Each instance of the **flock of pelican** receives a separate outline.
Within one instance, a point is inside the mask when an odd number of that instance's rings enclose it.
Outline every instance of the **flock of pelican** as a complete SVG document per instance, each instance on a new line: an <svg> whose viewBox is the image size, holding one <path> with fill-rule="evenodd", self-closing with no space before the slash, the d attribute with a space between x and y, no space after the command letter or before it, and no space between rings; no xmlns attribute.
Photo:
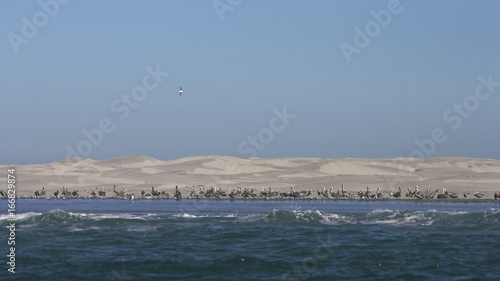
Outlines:
<svg viewBox="0 0 500 281"><path fill-rule="evenodd" d="M454 192L449 192L446 188L442 188L442 190L437 189L433 191L431 191L432 188L430 184L426 191L420 191L418 186L415 186L415 189L413 190L409 187L407 187L407 191L405 195L407 198L428 199L433 199L435 196L438 199L445 199L449 198L454 199L460 198L458 194ZM391 197L397 198L402 197L402 189L400 185L397 192L390 192ZM475 192L473 195L479 199L485 197L484 193L479 192ZM500 198L500 192L495 192L494 199ZM463 193L463 197L466 198L469 193L468 191L467 193Z"/></svg>
<svg viewBox="0 0 500 281"><path fill-rule="evenodd" d="M267 199L279 200L294 199L345 199L349 200L364 199L378 199L403 198L403 191L400 185L397 191L391 192L385 197L381 192L380 187L374 192L367 186L366 191L350 192L345 189L344 184L342 184L340 189L335 191L333 187L328 188L324 187L320 190L302 190L298 191L291 185L287 191L287 188L272 188L274 187L262 188L259 192L255 191L253 187L248 188L240 186L233 188L228 186L227 191L213 186L201 185L197 187L191 186L186 199ZM47 192L44 185L41 190L35 190L33 198L51 198L56 199L60 198L65 199L73 198L102 199L106 198L113 199L167 199L172 198L177 200L182 199L182 194L180 188L176 185L172 197L169 192L156 190L153 185L150 192L142 191L140 197L136 197L134 193L130 192L126 189L121 190L117 190L113 184L112 195L108 196L104 187L95 187L97 191L91 190L87 191L88 196L81 196L77 190L70 191L63 185L62 191L56 190L52 196L47 196ZM406 198L423 199L455 199L460 197L456 192L450 192L445 188L432 190L431 184L426 190L420 190L418 186L413 189L408 186L404 195ZM478 198L485 198L485 194L480 192L476 192L472 194ZM0 189L0 198L7 198L7 193ZM500 198L500 192L495 192L493 196L495 200ZM469 192L462 194L463 198L467 198ZM184 187L189 191L189 187Z"/></svg>

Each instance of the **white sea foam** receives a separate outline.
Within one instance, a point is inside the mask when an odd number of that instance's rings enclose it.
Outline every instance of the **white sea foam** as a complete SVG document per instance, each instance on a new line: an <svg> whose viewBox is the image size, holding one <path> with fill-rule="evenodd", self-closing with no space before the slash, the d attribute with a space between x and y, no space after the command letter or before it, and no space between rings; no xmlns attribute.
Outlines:
<svg viewBox="0 0 500 281"><path fill-rule="evenodd" d="M183 214L179 214L173 215L173 217L186 218L199 218L204 216L201 216L193 215L186 213L181 213Z"/></svg>
<svg viewBox="0 0 500 281"><path fill-rule="evenodd" d="M127 232L153 232L157 230L157 227L155 226L143 226L139 227L133 227L127 228Z"/></svg>
<svg viewBox="0 0 500 281"><path fill-rule="evenodd" d="M240 217L238 213L223 214L215 215L197 215L186 213L182 213L180 214L176 214L172 215L172 217L183 218L225 218L235 218Z"/></svg>
<svg viewBox="0 0 500 281"><path fill-rule="evenodd" d="M139 214L128 214L124 213L114 214L105 213L101 214L89 213L74 213L70 212L67 214L81 218L85 218L93 220L97 220L114 219L137 220L146 220L152 218L157 217L157 215L151 214L145 214L147 215Z"/></svg>
<svg viewBox="0 0 500 281"><path fill-rule="evenodd" d="M16 213L14 217L17 220L23 220L28 219L34 216L40 215L43 213L28 212L26 213L20 213L22 214ZM8 219L10 219L14 218L7 214L3 214L5 215L0 215L0 221L4 221Z"/></svg>

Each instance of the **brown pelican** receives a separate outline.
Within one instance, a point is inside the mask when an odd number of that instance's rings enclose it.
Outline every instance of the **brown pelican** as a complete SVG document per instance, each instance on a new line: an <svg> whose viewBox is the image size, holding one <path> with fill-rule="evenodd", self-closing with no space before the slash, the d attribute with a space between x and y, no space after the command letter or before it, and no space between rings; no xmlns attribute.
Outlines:
<svg viewBox="0 0 500 281"><path fill-rule="evenodd" d="M360 191L357 192L357 193L360 198L361 199L365 199L365 193L364 193Z"/></svg>
<svg viewBox="0 0 500 281"><path fill-rule="evenodd" d="M395 197L396 198L401 197L401 186L398 187L398 192L392 193L391 191L391 196Z"/></svg>
<svg viewBox="0 0 500 281"><path fill-rule="evenodd" d="M179 186L175 186L174 197L177 201L178 200L182 198L181 193L178 187Z"/></svg>
<svg viewBox="0 0 500 281"><path fill-rule="evenodd" d="M160 192L155 190L153 185L152 188L151 194L154 196L160 196L161 193Z"/></svg>
<svg viewBox="0 0 500 281"><path fill-rule="evenodd" d="M227 197L227 193L221 190L219 190L217 191L220 196Z"/></svg>
<svg viewBox="0 0 500 281"><path fill-rule="evenodd" d="M57 198L58 198L59 190L56 190L56 192L54 192L54 197Z"/></svg>
<svg viewBox="0 0 500 281"><path fill-rule="evenodd" d="M71 192L69 192L67 188L64 186L63 187L62 195L65 196L71 196Z"/></svg>
<svg viewBox="0 0 500 281"><path fill-rule="evenodd" d="M365 197L370 198L371 196L370 188L367 186L366 188L367 190L365 194Z"/></svg>
<svg viewBox="0 0 500 281"><path fill-rule="evenodd" d="M265 188L262 188L260 194L261 197L266 197L267 193L266 194ZM229 191L228 192L229 194Z"/></svg>
<svg viewBox="0 0 500 281"><path fill-rule="evenodd" d="M448 198L448 192L446 188L442 188L442 190L441 194L439 194L438 193L437 198L440 199Z"/></svg>
<svg viewBox="0 0 500 281"><path fill-rule="evenodd" d="M428 195L426 198L434 198L435 195L439 193L439 189L436 189L435 191L429 194Z"/></svg>
<svg viewBox="0 0 500 281"><path fill-rule="evenodd" d="M126 196L128 200L133 200L135 199L135 195L132 193L126 193ZM128 190L126 189L123 191L125 192Z"/></svg>
<svg viewBox="0 0 500 281"><path fill-rule="evenodd" d="M114 192L116 196L121 197L125 197L126 193L126 189L122 191L118 192L117 190L116 192L116 187L114 184L113 192Z"/></svg>
<svg viewBox="0 0 500 281"><path fill-rule="evenodd" d="M482 193L477 192L473 194L475 195L473 196L476 196L478 198L483 198L484 196L484 194Z"/></svg>
<svg viewBox="0 0 500 281"><path fill-rule="evenodd" d="M417 186L416 185L414 193L414 197L419 198L417 199L422 199L423 197L421 193L420 195L419 187Z"/></svg>
<svg viewBox="0 0 500 281"><path fill-rule="evenodd" d="M150 199L151 198L151 194L147 193L146 195L146 192L143 190L142 189L141 195L143 198Z"/></svg>
<svg viewBox="0 0 500 281"><path fill-rule="evenodd" d="M494 197L495 201L497 198L500 198L500 193L499 192L495 192Z"/></svg>
<svg viewBox="0 0 500 281"><path fill-rule="evenodd" d="M45 197L46 193L45 186L43 186L41 191L35 191L35 196L38 197Z"/></svg>
<svg viewBox="0 0 500 281"><path fill-rule="evenodd" d="M322 193L321 192L322 196L329 198L328 197L328 191L325 186L324 188L323 186Z"/></svg>
<svg viewBox="0 0 500 281"><path fill-rule="evenodd" d="M104 197L106 196L106 192L104 190L104 186L103 188L102 186L100 191L96 185L96 189L98 190L98 194L100 197Z"/></svg>

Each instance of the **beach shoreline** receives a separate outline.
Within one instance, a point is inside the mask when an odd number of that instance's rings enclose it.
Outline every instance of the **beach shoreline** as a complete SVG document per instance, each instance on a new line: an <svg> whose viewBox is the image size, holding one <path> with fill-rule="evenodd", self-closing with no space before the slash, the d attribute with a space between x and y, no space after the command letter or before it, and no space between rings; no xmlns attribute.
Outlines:
<svg viewBox="0 0 500 281"><path fill-rule="evenodd" d="M120 200L124 200L135 201L139 200L168 201L211 201L215 202L220 201L246 201L250 202L265 201L307 201L340 202L404 202L425 203L435 203L439 202L446 203L494 203L496 202L500 204L500 199L489 198L451 199L453 198L441 199L426 199L404 198L400 199L396 198L370 199L336 199L332 198L328 199L324 198L304 198L296 199L258 198L197 198L199 199L191 198L183 198L179 199L169 198L148 198L134 197L134 199L114 197L104 198L82 197L69 197L65 198L43 197L26 196L24 197L16 197L16 199L23 199L44 201L59 200L93 200L97 201ZM0 198L0 200L9 200L6 198Z"/></svg>
<svg viewBox="0 0 500 281"><path fill-rule="evenodd" d="M17 198L76 198L87 199L91 198L138 199L163 199L176 198L176 186L182 199L275 200L402 200L457 202L472 202L495 201L495 194L500 194L500 160L457 157L449 157L422 159L415 158L369 159L346 158L338 159L304 158L240 158L225 156L201 156L165 161L139 155L103 160L93 160L86 158L72 158L48 164L8 165L0 166L4 170L15 169ZM399 197L394 197L399 191Z"/></svg>

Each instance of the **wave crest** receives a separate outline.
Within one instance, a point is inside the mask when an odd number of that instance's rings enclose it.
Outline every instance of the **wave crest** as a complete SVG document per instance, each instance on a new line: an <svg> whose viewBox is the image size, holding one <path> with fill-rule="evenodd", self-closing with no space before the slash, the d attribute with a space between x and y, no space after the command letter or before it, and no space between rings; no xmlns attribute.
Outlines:
<svg viewBox="0 0 500 281"><path fill-rule="evenodd" d="M477 227L491 229L500 229L500 209L492 208L486 211L460 212L450 212L430 210L426 211L392 210L375 210L369 213L340 214L323 212L318 210L273 210L264 214L243 216L236 213L214 215L181 213L167 215L149 214L125 214L121 213L113 214L72 213L57 209L42 213L29 212L16 215L16 223L21 225L32 224L59 224L75 222L85 222L100 221L113 224L124 222L145 222L153 220L172 220L176 221L195 218L206 219L221 219L225 221L236 221L244 223L260 223L309 224L337 225L342 224L376 224L422 226L431 225L441 227ZM11 222L8 215L0 215L0 226L7 226Z"/></svg>
<svg viewBox="0 0 500 281"><path fill-rule="evenodd" d="M309 224L310 223L333 224L344 222L348 222L352 221L348 217L332 213L323 213L317 210L295 210L291 211L281 210L276 210L276 209L263 215L261 219L266 222L291 223Z"/></svg>

